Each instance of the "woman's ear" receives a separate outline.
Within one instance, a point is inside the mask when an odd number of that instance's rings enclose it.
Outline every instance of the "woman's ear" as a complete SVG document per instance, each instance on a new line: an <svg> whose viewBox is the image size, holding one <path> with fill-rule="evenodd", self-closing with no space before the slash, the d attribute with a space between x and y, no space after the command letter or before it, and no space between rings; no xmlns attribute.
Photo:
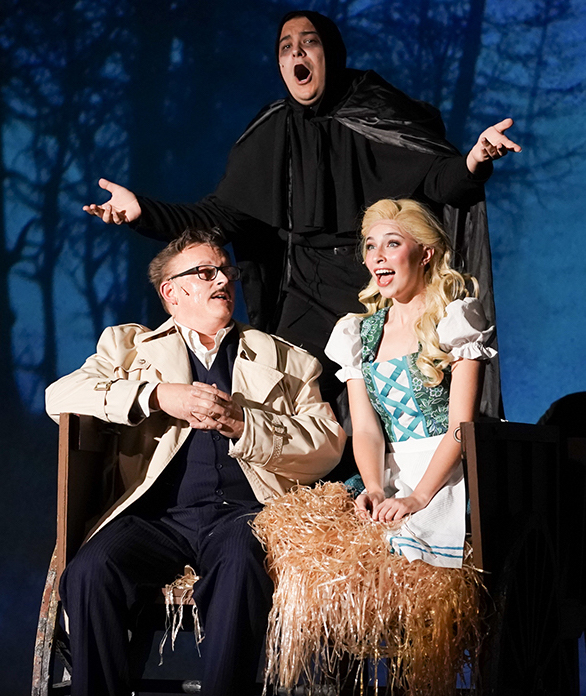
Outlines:
<svg viewBox="0 0 586 696"><path fill-rule="evenodd" d="M422 266L426 266L431 260L434 254L435 250L433 247L429 247L425 246L423 248L423 254L422 258L421 263Z"/></svg>

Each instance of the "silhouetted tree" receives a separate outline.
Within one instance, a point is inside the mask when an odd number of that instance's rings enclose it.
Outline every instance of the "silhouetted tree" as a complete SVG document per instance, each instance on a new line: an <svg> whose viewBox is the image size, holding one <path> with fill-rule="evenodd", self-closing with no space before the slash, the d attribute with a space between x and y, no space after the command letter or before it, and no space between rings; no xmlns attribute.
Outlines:
<svg viewBox="0 0 586 696"><path fill-rule="evenodd" d="M4 240L2 292L7 300L8 278L19 272L40 288L43 317L42 357L26 349L14 366L35 371L42 384L55 376L60 334L55 324L55 273L68 276L79 296L77 313L86 315L90 332L97 335L105 323L130 320L153 324L162 313L145 280L146 265L159 246L120 228L108 227L77 212L83 203L96 199L98 176L106 176L141 193L171 200L195 200L213 189L223 170L230 146L260 106L284 93L273 55L274 31L279 17L291 4L254 0L239 8L227 0L199 4L182 0L154 3L136 0L62 3L48 25L41 12L41 0L22 0L9 6L9 21L2 26L3 47L12 47L1 116L12 127L18 125L31 135L23 140L19 166L4 172L5 190L28 212ZM444 110L451 140L469 147L482 129L504 115L522 116L514 132L525 147L525 155L499 164L499 172L489 184L494 200L514 211L519 204L514 185L540 188L539 172L558 171L584 153L582 144L548 143L548 148L532 147L546 120L583 100L583 74L567 65L583 58L583 48L560 31L578 13L571 1L520 2L514 9L517 18L511 22L511 7L479 0L454 0L449 2L374 0L358 6L345 0L325 0L312 5L336 19L348 43L351 66L372 67L413 96L430 101ZM12 319L8 301L2 303L2 349L10 365Z"/></svg>
<svg viewBox="0 0 586 696"><path fill-rule="evenodd" d="M5 204L10 182L10 173L7 169L5 141L11 125L9 111L7 107L8 91L15 73L13 59L18 43L13 33L16 5L16 0L12 1L7 9L7 17L0 27L0 208L0 363L3 367L0 377L0 392L2 396L0 410L4 423L8 417L17 416L21 413L22 403L17 386L12 334L15 318L10 295L9 282L10 273L19 259L27 230L23 228L17 238L8 240L7 219L8 210Z"/></svg>

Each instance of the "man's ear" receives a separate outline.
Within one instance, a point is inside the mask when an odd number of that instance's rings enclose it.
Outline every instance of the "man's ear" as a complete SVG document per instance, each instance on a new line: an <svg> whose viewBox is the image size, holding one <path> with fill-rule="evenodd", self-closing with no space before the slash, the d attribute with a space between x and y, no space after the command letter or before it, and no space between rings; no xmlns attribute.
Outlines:
<svg viewBox="0 0 586 696"><path fill-rule="evenodd" d="M177 295L177 285L169 280L165 280L160 286L160 293L166 304L169 306L178 304Z"/></svg>

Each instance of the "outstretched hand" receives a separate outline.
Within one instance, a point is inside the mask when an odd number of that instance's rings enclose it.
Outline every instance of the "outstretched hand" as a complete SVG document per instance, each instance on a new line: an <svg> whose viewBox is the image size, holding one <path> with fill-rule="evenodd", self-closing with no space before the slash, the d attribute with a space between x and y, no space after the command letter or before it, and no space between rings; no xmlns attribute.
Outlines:
<svg viewBox="0 0 586 696"><path fill-rule="evenodd" d="M505 133L514 123L513 119L507 118L502 121L488 128L482 132L473 148L469 152L466 160L467 168L471 173L475 173L477 169L482 163L499 159L510 152L521 152L521 146L509 139Z"/></svg>
<svg viewBox="0 0 586 696"><path fill-rule="evenodd" d="M91 204L83 207L83 210L87 213L101 218L104 223L113 223L118 225L131 222L137 220L141 214L141 209L136 197L133 192L119 185L102 178L98 182L101 188L106 190L111 193L111 197L105 204Z"/></svg>
<svg viewBox="0 0 586 696"><path fill-rule="evenodd" d="M159 409L178 419L187 421L192 428L206 430L216 430L227 437L235 440L242 436L244 429L244 414L242 408L234 402L231 396L220 390L214 385L195 382L191 385L164 383L159 384L151 395L151 407Z"/></svg>

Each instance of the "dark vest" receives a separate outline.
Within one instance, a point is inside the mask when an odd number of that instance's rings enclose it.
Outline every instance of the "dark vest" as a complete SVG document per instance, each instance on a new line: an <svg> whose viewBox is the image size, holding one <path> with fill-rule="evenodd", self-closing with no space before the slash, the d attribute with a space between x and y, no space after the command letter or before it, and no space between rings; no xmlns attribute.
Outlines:
<svg viewBox="0 0 586 696"><path fill-rule="evenodd" d="M229 439L216 431L192 429L186 441L167 467L153 488L156 489L157 509L179 521L183 522L190 509L205 504L239 503L247 506L258 502L237 460L228 455ZM239 337L237 329L233 328L224 339L209 372L189 348L188 352L194 381L209 384L214 384L223 391L231 395L233 366L236 357Z"/></svg>

